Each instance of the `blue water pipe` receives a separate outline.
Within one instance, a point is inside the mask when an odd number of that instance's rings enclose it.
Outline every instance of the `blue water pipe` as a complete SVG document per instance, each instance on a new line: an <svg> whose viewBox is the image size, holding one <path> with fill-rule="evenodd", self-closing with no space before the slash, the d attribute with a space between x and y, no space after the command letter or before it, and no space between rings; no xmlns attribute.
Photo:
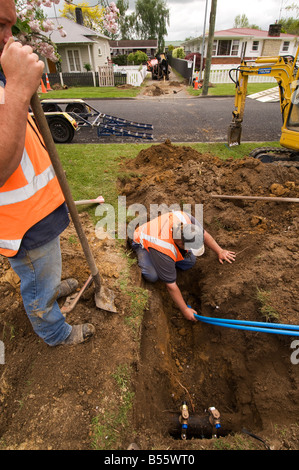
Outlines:
<svg viewBox="0 0 299 470"><path fill-rule="evenodd" d="M202 316L197 314L193 314L195 318L200 321L217 326L228 327L235 329L268 333L276 334L280 334L294 336L299 336L299 326L295 325L282 324L276 323L256 322L239 320L208 317ZM188 305L189 309L191 307Z"/></svg>

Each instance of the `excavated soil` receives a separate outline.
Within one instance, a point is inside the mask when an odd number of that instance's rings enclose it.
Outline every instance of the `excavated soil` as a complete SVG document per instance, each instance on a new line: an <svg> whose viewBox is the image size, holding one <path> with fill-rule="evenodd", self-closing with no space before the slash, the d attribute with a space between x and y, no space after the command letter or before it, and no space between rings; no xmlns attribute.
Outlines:
<svg viewBox="0 0 299 470"><path fill-rule="evenodd" d="M94 448L94 418L100 423L110 415L113 425L97 446L101 448L113 436L113 449L127 449L132 440L142 449L194 450L223 448L260 449L270 448L278 450L299 449L298 344L294 336L245 331L186 321L169 298L163 284L148 285L142 280L136 263L128 267L127 259L135 260L132 251L112 239L98 240L88 214L83 211L80 215L105 285L115 291L116 315L95 308L93 286L88 289L68 317L70 323L90 321L96 326L96 335L90 342L79 346L50 348L41 342L33 332L25 314L19 292L19 282L4 258L0 262L0 338L5 346L5 364L0 365L0 440L2 449L37 449L86 450ZM243 320L299 324L298 293L298 203L275 202L275 197L299 197L298 168L261 163L251 158L222 161L207 154L203 155L190 148L165 142L140 152L136 159L122 164L121 170L128 174L119 181L119 193L126 197L128 206L134 203L144 204L148 210L151 204L203 205L204 226L222 246L238 253L233 264L220 264L214 253L207 250L191 271L178 274L178 283L186 301L202 315ZM191 416L206 418L208 407L215 407L221 414L221 439L210 439L210 434L190 435L183 441L173 430L173 416L177 416L183 401L187 402ZM81 287L90 274L72 224L62 235L63 278L76 277ZM114 373L126 364L131 372L134 401L127 428L115 419L115 402L122 400ZM130 290L141 287L149 291L149 301L141 324L132 329L128 319L132 312ZM211 194L271 196L274 202L214 199ZM244 433L244 428L262 439L258 440Z"/></svg>

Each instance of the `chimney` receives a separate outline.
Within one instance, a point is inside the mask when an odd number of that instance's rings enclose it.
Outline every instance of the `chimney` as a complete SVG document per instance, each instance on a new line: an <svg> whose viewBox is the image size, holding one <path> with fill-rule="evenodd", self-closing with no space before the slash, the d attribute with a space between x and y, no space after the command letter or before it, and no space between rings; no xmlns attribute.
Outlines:
<svg viewBox="0 0 299 470"><path fill-rule="evenodd" d="M80 7L76 7L75 10L76 20L77 24L83 25L83 18L82 9Z"/></svg>
<svg viewBox="0 0 299 470"><path fill-rule="evenodd" d="M280 37L280 36L282 25L278 24L271 24L269 27L268 36L271 37Z"/></svg>

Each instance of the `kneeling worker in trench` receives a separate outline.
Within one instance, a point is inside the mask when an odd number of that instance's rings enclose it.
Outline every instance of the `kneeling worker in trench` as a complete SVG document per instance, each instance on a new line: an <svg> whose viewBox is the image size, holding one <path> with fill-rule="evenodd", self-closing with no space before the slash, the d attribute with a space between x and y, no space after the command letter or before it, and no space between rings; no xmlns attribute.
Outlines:
<svg viewBox="0 0 299 470"><path fill-rule="evenodd" d="M132 249L136 252L138 259L138 264L145 280L153 283L159 280L165 283L167 289L171 297L185 318L192 321L196 321L194 314L198 313L186 304L176 281L177 275L176 268L185 271L190 269L196 264L196 258L204 253L205 246L211 249L217 254L219 262L227 261L229 264L235 260L235 252L229 251L221 248L211 235L207 232L195 218L185 212L177 211L172 211L164 214L138 227L134 232L132 244Z"/></svg>

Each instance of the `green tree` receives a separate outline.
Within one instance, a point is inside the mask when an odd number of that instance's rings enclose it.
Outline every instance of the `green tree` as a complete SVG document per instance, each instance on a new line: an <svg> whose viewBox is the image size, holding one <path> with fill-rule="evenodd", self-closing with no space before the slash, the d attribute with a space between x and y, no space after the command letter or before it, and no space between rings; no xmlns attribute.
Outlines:
<svg viewBox="0 0 299 470"><path fill-rule="evenodd" d="M165 0L137 0L135 6L135 11L134 15L136 32L140 39L158 39L158 50L163 51L165 47L165 42L164 38L167 34L167 25L169 25L169 10L166 4Z"/></svg>
<svg viewBox="0 0 299 470"><path fill-rule="evenodd" d="M179 58L184 59L185 57L185 53L184 48L180 47L176 48L172 51L172 56L175 58Z"/></svg>
<svg viewBox="0 0 299 470"><path fill-rule="evenodd" d="M119 16L119 31L117 36L121 39L123 40L128 39L132 39L133 36L134 38L135 30L135 14L127 14L127 10L129 9L129 1L127 0L118 0L116 4L117 8L118 8L120 13Z"/></svg>
<svg viewBox="0 0 299 470"><path fill-rule="evenodd" d="M147 54L141 51L137 51L134 53L130 53L127 58L128 62L129 63L133 63L136 65L142 64L147 62L148 58Z"/></svg>
<svg viewBox="0 0 299 470"><path fill-rule="evenodd" d="M289 18L282 18L279 22L282 26L282 32L297 35L299 35L299 19L298 19L291 17Z"/></svg>
<svg viewBox="0 0 299 470"><path fill-rule="evenodd" d="M233 28L246 28L257 29L257 30L261 29L258 25L254 24L250 24L248 19L246 15L245 14L241 15L240 14L235 17Z"/></svg>
<svg viewBox="0 0 299 470"><path fill-rule="evenodd" d="M249 26L249 21L246 15L244 14L240 15L240 14L236 16L234 20L234 28L248 28Z"/></svg>

